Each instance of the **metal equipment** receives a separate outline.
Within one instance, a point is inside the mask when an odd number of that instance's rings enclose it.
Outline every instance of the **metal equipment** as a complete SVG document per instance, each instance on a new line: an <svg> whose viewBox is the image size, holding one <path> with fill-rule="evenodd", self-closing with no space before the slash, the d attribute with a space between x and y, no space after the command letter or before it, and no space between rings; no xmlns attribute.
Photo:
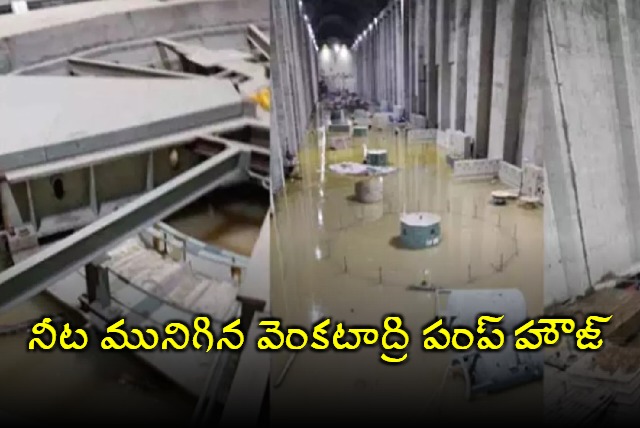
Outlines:
<svg viewBox="0 0 640 428"><path fill-rule="evenodd" d="M411 249L421 249L435 246L439 244L441 240L441 230L440 225L441 219L438 215L426 212L406 213L402 215L400 219L401 225L401 233L400 238L404 246Z"/></svg>
<svg viewBox="0 0 640 428"><path fill-rule="evenodd" d="M449 328L464 327L472 329L476 326L478 317L485 314L504 315L500 328L505 332L505 343L503 348L498 351L480 351L474 347L469 352L452 354L450 364L444 378L455 368L462 369L466 385L466 398L470 399L477 394L495 392L541 379L544 371L544 359L541 351L515 351L513 331L527 319L526 301L518 289L499 289L497 290L436 290L436 317L444 319Z"/></svg>

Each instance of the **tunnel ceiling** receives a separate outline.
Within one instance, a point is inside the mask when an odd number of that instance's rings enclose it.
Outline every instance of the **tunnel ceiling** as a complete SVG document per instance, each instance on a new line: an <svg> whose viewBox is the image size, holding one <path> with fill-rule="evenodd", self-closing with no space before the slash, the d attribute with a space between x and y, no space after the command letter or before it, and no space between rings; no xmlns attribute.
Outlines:
<svg viewBox="0 0 640 428"><path fill-rule="evenodd" d="M303 0L303 11L308 17L315 35L318 47L335 39L349 46L354 42L357 37L373 19L387 4L389 0Z"/></svg>

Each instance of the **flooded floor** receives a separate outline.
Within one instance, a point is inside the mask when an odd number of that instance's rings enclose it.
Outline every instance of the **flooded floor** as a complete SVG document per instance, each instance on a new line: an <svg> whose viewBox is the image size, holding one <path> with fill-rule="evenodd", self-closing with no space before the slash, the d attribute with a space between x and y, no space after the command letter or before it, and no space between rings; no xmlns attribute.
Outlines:
<svg viewBox="0 0 640 428"><path fill-rule="evenodd" d="M455 182L449 167L435 145L411 141L386 130L352 141L348 149L332 151L312 132L307 147L299 153L301 180L289 182L276 202L272 239L272 313L286 325L310 326L320 319L328 318L349 325L382 327L382 318L387 314L402 314L405 328L412 332L408 360L402 364L386 365L381 362L379 346L350 353L304 351L297 356L282 384L272 391L272 421L291 419L311 414L326 423L339 414L367 415L378 422L397 422L399 416L409 415L412 419L425 421L437 415L449 421L467 421L475 417L488 417L497 413L515 421L541 419L542 401L542 381L511 389L507 392L465 401L463 379L443 379L450 357L448 353L428 353L422 350L421 330L436 316L433 293L406 289L422 281L424 270L430 271L430 280L437 287L456 289L518 288L525 295L530 317L543 313L543 210L525 210L514 203L501 207L489 204L491 190L507 188L498 182ZM368 149L387 148L390 163L400 168L398 173L384 178L384 195L382 203L366 205L353 201L355 178L338 176L328 170L328 165L344 161L363 162L363 143ZM441 216L442 241L437 247L423 250L404 250L397 245L400 231L399 214L414 211L432 212ZM290 354L277 352L272 359L273 379L277 379ZM319 408L324 402L333 409L324 413Z"/></svg>
<svg viewBox="0 0 640 428"><path fill-rule="evenodd" d="M180 231L194 238L250 258L266 214L269 208L269 194L263 188L249 184L244 184L214 191L206 197L182 210L167 220L168 224Z"/></svg>

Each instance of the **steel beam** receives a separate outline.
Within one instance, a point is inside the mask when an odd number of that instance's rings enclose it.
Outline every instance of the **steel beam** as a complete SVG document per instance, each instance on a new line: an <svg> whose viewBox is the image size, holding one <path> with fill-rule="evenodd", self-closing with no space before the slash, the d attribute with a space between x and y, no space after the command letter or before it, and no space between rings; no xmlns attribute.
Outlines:
<svg viewBox="0 0 640 428"><path fill-rule="evenodd" d="M27 300L91 262L108 250L143 229L152 225L218 187L247 180L250 154L246 151L229 148L140 197L114 212L100 219L68 237L55 243L7 270L0 273L0 312L8 310Z"/></svg>
<svg viewBox="0 0 640 428"><path fill-rule="evenodd" d="M92 60L81 58L71 58L67 60L69 73L76 76L88 76L115 77L138 78L201 78L202 76L191 74L131 65L125 65L106 61Z"/></svg>
<svg viewBox="0 0 640 428"><path fill-rule="evenodd" d="M253 47L259 51L261 55L265 57L267 60L270 59L270 41L268 37L263 33L254 25L250 25L248 28L247 38L249 42Z"/></svg>
<svg viewBox="0 0 640 428"><path fill-rule="evenodd" d="M251 171L259 175L261 180L269 178L270 174L270 150L247 143L236 141L208 135L203 135L190 145L193 151L204 156L212 156L222 151L226 147L234 147L251 152L250 167Z"/></svg>

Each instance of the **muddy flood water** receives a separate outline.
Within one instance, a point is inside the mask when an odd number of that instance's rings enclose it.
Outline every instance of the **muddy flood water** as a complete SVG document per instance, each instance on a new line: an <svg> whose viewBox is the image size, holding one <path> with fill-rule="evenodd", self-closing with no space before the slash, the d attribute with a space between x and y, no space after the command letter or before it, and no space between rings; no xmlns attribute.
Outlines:
<svg viewBox="0 0 640 428"><path fill-rule="evenodd" d="M353 326L381 326L386 314L398 314L404 317L404 328L412 332L407 361L395 365L383 364L380 358L381 347L373 346L349 353L302 351L296 358L282 384L272 390L272 420L303 420L312 413L317 422L329 423L336 414L363 414L382 423L394 423L397 416L412 415L412 419L426 421L437 415L451 422L495 414L518 421L539 419L542 411L542 382L532 383L498 394L465 400L463 378L443 378L451 355L447 353L424 352L420 332L436 316L433 293L408 290L422 280L424 270L429 270L431 282L437 287L453 289L483 289L516 288L522 291L531 317L543 311L543 209L526 210L513 203L500 207L489 204L491 190L508 188L499 182L458 182L451 177L451 169L435 145L411 141L390 131L370 131L369 137L354 139L345 150L332 150L313 131L300 155L300 179L288 182L285 192L278 197L272 228L272 312L286 325L310 327L318 320L328 318ZM331 164L346 161L363 162L363 143L370 149L387 149L391 165L399 167L398 173L383 178L384 194L382 203L364 204L353 201L355 178L336 175L327 168ZM421 250L406 250L397 245L400 232L399 214L414 211L437 213L441 218L442 241L437 247ZM280 352L272 357L273 380L282 371L290 354ZM331 408L330 412L322 412L318 407Z"/></svg>

